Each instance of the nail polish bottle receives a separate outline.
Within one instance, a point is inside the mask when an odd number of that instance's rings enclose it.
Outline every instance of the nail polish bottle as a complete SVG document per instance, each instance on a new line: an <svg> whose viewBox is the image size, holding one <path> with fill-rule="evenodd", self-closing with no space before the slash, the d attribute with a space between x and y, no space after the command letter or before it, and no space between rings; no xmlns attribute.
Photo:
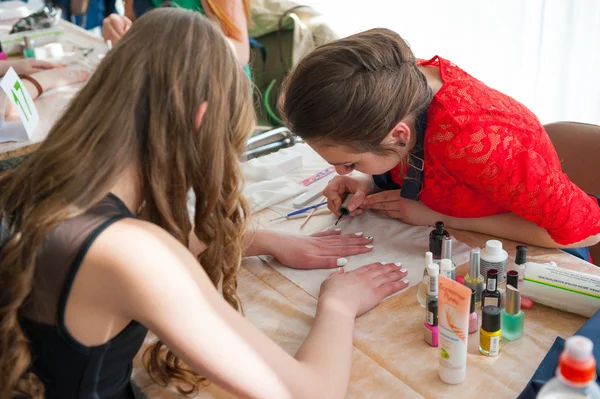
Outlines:
<svg viewBox="0 0 600 399"><path fill-rule="evenodd" d="M0 45L0 60L7 60L7 58L6 54L3 49L1 42Z"/></svg>
<svg viewBox="0 0 600 399"><path fill-rule="evenodd" d="M35 48L33 39L32 39L28 37L24 37L24 45L23 56L26 58L35 58Z"/></svg>
<svg viewBox="0 0 600 399"><path fill-rule="evenodd" d="M438 297L438 285L439 265L433 263L428 266L428 274L429 280L427 292L426 303L428 304L432 301L437 301Z"/></svg>
<svg viewBox="0 0 600 399"><path fill-rule="evenodd" d="M469 333L471 334L477 332L478 328L479 328L478 321L478 315L475 309L475 304L476 292L472 289L471 302L469 320Z"/></svg>
<svg viewBox="0 0 600 399"><path fill-rule="evenodd" d="M456 280L456 264L452 260L452 236L444 236L442 244L442 252L441 256L442 260L445 259L450 260L451 268L447 277L453 279L451 280Z"/></svg>
<svg viewBox="0 0 600 399"><path fill-rule="evenodd" d="M497 356L500 351L500 340L502 335L501 322L501 312L499 307L495 306L484 306L482 309L482 325L480 329L480 343L479 348L481 353L485 356Z"/></svg>
<svg viewBox="0 0 600 399"><path fill-rule="evenodd" d="M485 285L484 278L481 274L480 269L480 248L472 248L470 255L470 266L469 273L465 277L465 285L475 291L475 301L476 305L480 305L482 300L482 295Z"/></svg>
<svg viewBox="0 0 600 399"><path fill-rule="evenodd" d="M429 251L432 252L434 260L440 260L442 253L442 242L444 237L450 235L444 228L444 224L441 220L435 223L435 229L430 232L429 239Z"/></svg>
<svg viewBox="0 0 600 399"><path fill-rule="evenodd" d="M518 289L519 284L518 282L519 278L519 274L517 270L511 270L507 272L507 287L510 286L515 287L513 288Z"/></svg>
<svg viewBox="0 0 600 399"><path fill-rule="evenodd" d="M434 347L438 347L438 305L437 300L433 300L428 303L427 310L427 319L424 325L424 339L430 346Z"/></svg>
<svg viewBox="0 0 600 399"><path fill-rule="evenodd" d="M523 311L521 309L521 305L520 292L513 286L509 285L506 290L507 294L506 308L501 311L502 336L508 340L512 341L521 338L524 332L524 320L525 316Z"/></svg>
<svg viewBox="0 0 600 399"><path fill-rule="evenodd" d="M517 250L514 263L512 269L518 271L518 279L520 283L523 281L527 260L527 253L528 247L524 245L517 246ZM515 288L519 288L516 285Z"/></svg>
<svg viewBox="0 0 600 399"><path fill-rule="evenodd" d="M425 257L423 276L422 282L419 285L417 292L417 299L421 306L425 308L427 303L426 301L428 286L429 279L428 274L428 266L433 263L433 258L431 252L426 252Z"/></svg>
<svg viewBox="0 0 600 399"><path fill-rule="evenodd" d="M498 276L498 270L494 269L490 269L487 273L486 289L483 293L482 298L482 306L491 306L500 307L501 295L499 291L497 286Z"/></svg>

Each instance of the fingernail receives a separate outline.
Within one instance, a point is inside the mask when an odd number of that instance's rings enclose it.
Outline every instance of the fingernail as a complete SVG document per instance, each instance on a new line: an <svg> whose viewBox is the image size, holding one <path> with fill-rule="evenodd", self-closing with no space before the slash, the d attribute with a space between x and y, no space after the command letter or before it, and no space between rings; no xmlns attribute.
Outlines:
<svg viewBox="0 0 600 399"><path fill-rule="evenodd" d="M338 258L337 261L337 266L343 266L347 264L347 259L345 258Z"/></svg>
<svg viewBox="0 0 600 399"><path fill-rule="evenodd" d="M342 267L339 267L337 271L339 272L343 270Z"/></svg>
<svg viewBox="0 0 600 399"><path fill-rule="evenodd" d="M400 269L401 274L402 273L406 273L408 270L405 268L401 268L403 269Z"/></svg>
<svg viewBox="0 0 600 399"><path fill-rule="evenodd" d="M408 279L403 279L402 282L408 285L410 282Z"/></svg>
<svg viewBox="0 0 600 399"><path fill-rule="evenodd" d="M366 248L371 249L375 247L372 245L366 245Z"/></svg>
<svg viewBox="0 0 600 399"><path fill-rule="evenodd" d="M394 264L399 267L403 265L402 264L401 262L395 262Z"/></svg>
<svg viewBox="0 0 600 399"><path fill-rule="evenodd" d="M354 234L357 236L362 236L363 234L363 232L358 232Z"/></svg>
<svg viewBox="0 0 600 399"><path fill-rule="evenodd" d="M387 265L387 262L383 261L378 262L382 265Z"/></svg>
<svg viewBox="0 0 600 399"><path fill-rule="evenodd" d="M342 229L341 228L337 228L335 229L334 230L334 231L339 232L341 232Z"/></svg>
<svg viewBox="0 0 600 399"><path fill-rule="evenodd" d="M365 238L368 240L372 240L374 238L371 236L366 236Z"/></svg>

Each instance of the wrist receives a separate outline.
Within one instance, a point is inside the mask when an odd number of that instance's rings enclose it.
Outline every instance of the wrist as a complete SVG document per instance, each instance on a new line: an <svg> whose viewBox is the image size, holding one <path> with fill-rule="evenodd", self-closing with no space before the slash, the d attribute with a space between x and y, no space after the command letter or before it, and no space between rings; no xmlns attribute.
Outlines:
<svg viewBox="0 0 600 399"><path fill-rule="evenodd" d="M347 302L328 294L324 293L318 297L317 312L317 316L322 315L328 319L334 318L340 322L346 322L354 326L355 319L357 315L357 309L350 307Z"/></svg>
<svg viewBox="0 0 600 399"><path fill-rule="evenodd" d="M252 256L269 255L273 256L273 251L272 251L274 240L276 240L278 234L268 230L248 230L245 234L244 239L245 243L244 256Z"/></svg>

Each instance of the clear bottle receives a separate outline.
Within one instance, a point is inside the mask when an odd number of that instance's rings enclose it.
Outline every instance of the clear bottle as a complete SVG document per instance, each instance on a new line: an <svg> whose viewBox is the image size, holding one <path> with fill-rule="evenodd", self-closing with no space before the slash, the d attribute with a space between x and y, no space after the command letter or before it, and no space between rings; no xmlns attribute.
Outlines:
<svg viewBox="0 0 600 399"><path fill-rule="evenodd" d="M600 399L600 387L596 382L596 364L593 353L593 342L588 338L581 336L574 336L567 339L564 349L559 359L559 365L557 369L556 376L546 383L539 392L537 398L540 399Z"/></svg>
<svg viewBox="0 0 600 399"><path fill-rule="evenodd" d="M451 280L456 280L456 264L452 260L452 236L444 236L442 243L443 244L442 248L442 252L441 256L442 260L446 259L450 261L451 267L447 276L447 277L453 279Z"/></svg>
<svg viewBox="0 0 600 399"><path fill-rule="evenodd" d="M480 248L472 248L470 255L470 266L469 273L465 277L464 284L468 287L475 291L475 304L480 306L482 299L482 294L485 288L484 278L481 274L480 269Z"/></svg>
<svg viewBox="0 0 600 399"><path fill-rule="evenodd" d="M427 251L425 255L425 261L422 281L419 285L417 291L417 299L420 305L425 308L427 304L426 302L428 283L429 283L428 270L428 266L433 263L433 259L432 252Z"/></svg>

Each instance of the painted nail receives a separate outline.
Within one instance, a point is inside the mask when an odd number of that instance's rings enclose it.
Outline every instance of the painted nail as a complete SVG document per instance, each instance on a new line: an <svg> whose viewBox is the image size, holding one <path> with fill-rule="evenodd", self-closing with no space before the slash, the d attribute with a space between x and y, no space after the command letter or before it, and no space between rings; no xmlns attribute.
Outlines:
<svg viewBox="0 0 600 399"><path fill-rule="evenodd" d="M399 267L403 265L402 264L401 262L395 262L394 264Z"/></svg>
<svg viewBox="0 0 600 399"><path fill-rule="evenodd" d="M402 282L408 285L410 282L408 279L403 279Z"/></svg>
<svg viewBox="0 0 600 399"><path fill-rule="evenodd" d="M339 232L341 232L341 228L338 228L334 229L334 231Z"/></svg>
<svg viewBox="0 0 600 399"><path fill-rule="evenodd" d="M387 265L388 262L382 261L378 262L382 265Z"/></svg>
<svg viewBox="0 0 600 399"><path fill-rule="evenodd" d="M337 266L343 266L347 264L347 259L345 258L338 258L337 261Z"/></svg>
<svg viewBox="0 0 600 399"><path fill-rule="evenodd" d="M371 236L366 236L365 238L368 240L372 240L374 238Z"/></svg>
<svg viewBox="0 0 600 399"><path fill-rule="evenodd" d="M401 274L402 273L406 273L408 270L405 268L401 268L403 269L400 269Z"/></svg>
<svg viewBox="0 0 600 399"><path fill-rule="evenodd" d="M354 234L357 236L362 236L363 234L363 232L358 232Z"/></svg>
<svg viewBox="0 0 600 399"><path fill-rule="evenodd" d="M371 249L375 247L372 245L366 245L366 248Z"/></svg>

